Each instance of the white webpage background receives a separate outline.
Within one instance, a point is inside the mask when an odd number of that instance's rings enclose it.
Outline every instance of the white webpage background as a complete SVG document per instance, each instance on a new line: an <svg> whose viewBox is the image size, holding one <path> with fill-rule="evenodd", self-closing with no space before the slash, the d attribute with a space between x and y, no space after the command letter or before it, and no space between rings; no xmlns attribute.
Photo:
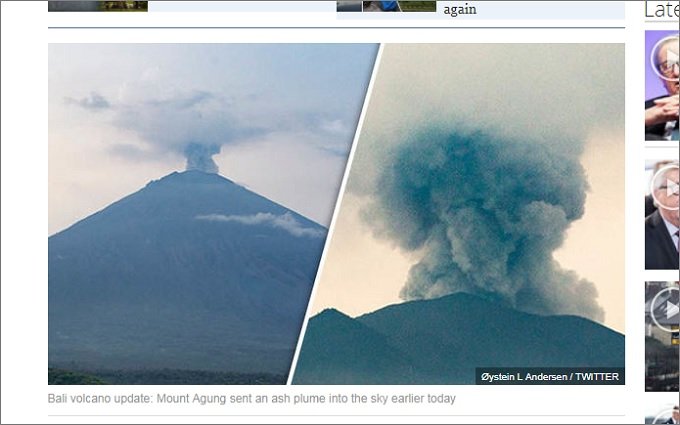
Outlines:
<svg viewBox="0 0 680 425"><path fill-rule="evenodd" d="M646 405L668 395L644 393L644 280L677 280L677 273L644 273L643 209L639 194L644 192L644 159L677 155L677 148L645 149L642 122L644 91L644 34L643 1L626 2L626 23L618 21L541 21L540 26L623 26L627 29L467 29L463 26L537 26L536 20L455 22L457 29L319 28L326 26L369 26L366 21L335 20L335 13L166 13L150 14L86 14L48 13L46 2L2 2L2 299L2 423L190 423L261 423L375 422L394 423L642 423ZM184 386L160 387L151 386L49 387L46 380L47 344L47 52L48 43L303 43L307 42L396 43L626 43L626 259L626 385L572 387L378 386L206 387ZM203 406L64 406L47 404L48 392L68 394L94 393L107 394L156 393L287 394L407 394L455 394L457 398L454 408L413 407L393 408L337 406L276 408ZM165 29L48 29L48 26L80 26L85 23L89 26L161 26ZM227 27L231 25L269 27L254 29L186 29L166 28L178 26L206 26ZM441 21L415 20L408 25L436 25ZM293 27L312 26L316 29L273 28L282 25ZM378 22L375 26L396 25L389 22ZM666 25L657 29L673 29L672 24Z"/></svg>

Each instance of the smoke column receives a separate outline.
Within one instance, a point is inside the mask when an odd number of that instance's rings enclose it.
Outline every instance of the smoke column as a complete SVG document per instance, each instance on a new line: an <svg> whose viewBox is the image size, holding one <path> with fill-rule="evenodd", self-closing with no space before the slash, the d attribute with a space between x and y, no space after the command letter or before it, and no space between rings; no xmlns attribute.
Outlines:
<svg viewBox="0 0 680 425"><path fill-rule="evenodd" d="M440 127L409 134L386 156L386 163L381 165L371 202L362 212L362 218L374 229L376 236L389 239L402 249L423 256L410 270L407 281L400 294L404 300L429 299L460 292L474 294L527 312L539 314L574 314L602 322L605 314L596 301L597 293L593 284L562 268L551 256L563 242L565 233L571 222L583 216L587 182L577 154L547 144L474 132L461 132ZM580 140L563 140L562 143L583 144ZM606 258L592 259L606 262Z"/></svg>
<svg viewBox="0 0 680 425"><path fill-rule="evenodd" d="M186 171L196 170L208 173L219 173L219 168L212 158L212 156L219 153L222 148L218 145L204 145L193 143L191 143L183 150L187 160L186 165Z"/></svg>

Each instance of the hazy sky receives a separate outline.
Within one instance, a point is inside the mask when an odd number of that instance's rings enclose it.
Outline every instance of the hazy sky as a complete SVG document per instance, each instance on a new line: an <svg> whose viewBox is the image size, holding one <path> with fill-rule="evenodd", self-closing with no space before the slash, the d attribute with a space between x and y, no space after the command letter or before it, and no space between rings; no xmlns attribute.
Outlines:
<svg viewBox="0 0 680 425"><path fill-rule="evenodd" d="M221 153L214 156L221 174L324 225L328 225L377 51L376 45L307 44L291 45L159 44L50 44L49 52L49 234L54 233L143 187L149 181L185 168L184 150L189 143L221 146Z"/></svg>
<svg viewBox="0 0 680 425"><path fill-rule="evenodd" d="M364 125L350 173L350 178L320 277L313 306L313 313L331 306L353 316L372 311L385 305L400 302L399 294L408 278L409 269L423 258L424 249L406 250L392 239L375 236L375 230L361 215L381 191L376 180L398 144L409 144L413 128L440 124L464 131L478 130L508 138L532 140L553 152L576 158L584 168L589 185L583 216L568 227L564 244L552 255L563 269L572 270L581 278L592 282L599 293L598 301L605 314L604 323L620 331L624 330L624 124L624 48L620 45L389 45L385 47Z"/></svg>

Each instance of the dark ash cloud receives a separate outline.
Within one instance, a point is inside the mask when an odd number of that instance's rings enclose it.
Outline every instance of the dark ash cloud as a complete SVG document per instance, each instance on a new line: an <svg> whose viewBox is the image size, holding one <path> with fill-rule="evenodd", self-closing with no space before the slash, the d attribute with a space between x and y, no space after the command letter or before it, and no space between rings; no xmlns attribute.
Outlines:
<svg viewBox="0 0 680 425"><path fill-rule="evenodd" d="M582 216L588 184L575 148L572 153L553 144L473 132L462 132L441 126L407 134L386 157L385 163L375 165L379 171L369 205L362 212L362 218L374 229L376 236L390 240L403 250L421 254L421 260L411 268L407 281L400 294L405 300L434 298L457 292L471 293L501 302L520 310L540 314L575 314L602 322L604 313L596 301L597 293L593 284L562 268L553 258L553 252L562 245L566 231L571 223ZM561 143L583 144L578 140L562 140Z"/></svg>

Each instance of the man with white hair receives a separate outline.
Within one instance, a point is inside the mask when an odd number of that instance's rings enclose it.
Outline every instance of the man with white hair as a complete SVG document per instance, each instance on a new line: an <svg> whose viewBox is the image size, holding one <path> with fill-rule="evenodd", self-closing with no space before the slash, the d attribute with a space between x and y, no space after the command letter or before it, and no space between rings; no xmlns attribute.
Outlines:
<svg viewBox="0 0 680 425"><path fill-rule="evenodd" d="M662 168L655 177L653 183L653 196L658 209L645 219L645 256L646 270L680 270L678 247L680 240L680 206L678 188L680 181L680 170L677 163L673 163Z"/></svg>
<svg viewBox="0 0 680 425"><path fill-rule="evenodd" d="M668 94L647 101L645 105L645 126L646 140L678 140L678 124L680 120L680 105L679 101L680 87L680 65L679 40L678 36L671 36L661 41L656 51L656 55L654 59L654 66Z"/></svg>

